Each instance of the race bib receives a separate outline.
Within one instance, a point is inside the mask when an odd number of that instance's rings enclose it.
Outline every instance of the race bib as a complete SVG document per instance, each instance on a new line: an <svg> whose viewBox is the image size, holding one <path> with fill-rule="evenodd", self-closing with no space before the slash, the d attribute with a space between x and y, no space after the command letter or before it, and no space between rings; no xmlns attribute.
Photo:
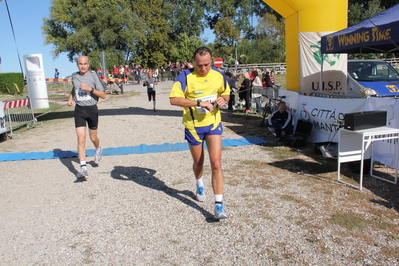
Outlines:
<svg viewBox="0 0 399 266"><path fill-rule="evenodd" d="M211 96L206 96L198 98L196 100L200 99L202 101L207 101L211 103L215 101L217 99L216 95L209 95ZM198 114L202 114L210 111L205 108L197 107L196 108Z"/></svg>
<svg viewBox="0 0 399 266"><path fill-rule="evenodd" d="M90 100L92 99L91 94L89 91L87 91L79 89L79 90L76 91L76 97L77 101L85 101Z"/></svg>
<svg viewBox="0 0 399 266"><path fill-rule="evenodd" d="M154 84L148 84L148 88L153 89L154 88Z"/></svg>

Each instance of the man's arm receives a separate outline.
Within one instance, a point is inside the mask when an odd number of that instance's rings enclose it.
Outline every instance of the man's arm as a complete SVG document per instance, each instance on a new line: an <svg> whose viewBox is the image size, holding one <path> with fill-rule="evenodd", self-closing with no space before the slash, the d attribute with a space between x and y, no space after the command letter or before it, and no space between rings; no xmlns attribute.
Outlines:
<svg viewBox="0 0 399 266"><path fill-rule="evenodd" d="M72 106L73 104L74 89L73 87L70 94L70 95L68 99L67 104L68 106Z"/></svg>
<svg viewBox="0 0 399 266"><path fill-rule="evenodd" d="M171 105L173 105L183 107L196 107L198 103L198 102L194 100L190 100L182 97L171 97L170 100ZM203 101L199 103L199 107L204 108L210 111L211 112L214 108L213 104L207 101Z"/></svg>

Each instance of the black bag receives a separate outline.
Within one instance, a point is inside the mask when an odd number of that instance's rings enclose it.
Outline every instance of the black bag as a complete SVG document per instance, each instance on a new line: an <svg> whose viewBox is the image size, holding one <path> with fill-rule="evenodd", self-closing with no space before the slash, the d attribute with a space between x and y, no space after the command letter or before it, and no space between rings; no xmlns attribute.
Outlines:
<svg viewBox="0 0 399 266"><path fill-rule="evenodd" d="M289 146L294 147L302 147L306 146L308 139L310 139L310 136L313 125L311 122L300 119L301 120L298 120L297 126L295 132L292 136L289 137Z"/></svg>

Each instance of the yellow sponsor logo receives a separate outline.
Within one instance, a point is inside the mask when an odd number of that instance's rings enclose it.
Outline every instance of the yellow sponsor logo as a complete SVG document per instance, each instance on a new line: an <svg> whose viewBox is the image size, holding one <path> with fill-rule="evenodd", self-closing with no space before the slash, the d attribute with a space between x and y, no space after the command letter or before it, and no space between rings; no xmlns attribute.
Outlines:
<svg viewBox="0 0 399 266"><path fill-rule="evenodd" d="M351 34L348 34L337 36L338 41L338 45L341 47L362 43L375 42L379 41L390 40L391 38L391 31L393 31L389 28L384 30L381 30L376 27L375 27L370 30L368 30Z"/></svg>
<svg viewBox="0 0 399 266"><path fill-rule="evenodd" d="M389 91L389 92L394 93L395 93L399 92L399 88L395 85L386 85L386 86Z"/></svg>

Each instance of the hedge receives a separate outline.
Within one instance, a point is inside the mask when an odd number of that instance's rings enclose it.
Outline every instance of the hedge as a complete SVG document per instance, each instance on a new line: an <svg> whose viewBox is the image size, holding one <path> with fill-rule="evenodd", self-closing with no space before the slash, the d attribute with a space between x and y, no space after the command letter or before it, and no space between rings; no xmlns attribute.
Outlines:
<svg viewBox="0 0 399 266"><path fill-rule="evenodd" d="M7 90L6 85L10 91L11 94L15 94L18 93L15 87L14 82L18 87L18 88L22 94L24 87L24 81L22 73L0 73L0 91L6 94L10 93Z"/></svg>

